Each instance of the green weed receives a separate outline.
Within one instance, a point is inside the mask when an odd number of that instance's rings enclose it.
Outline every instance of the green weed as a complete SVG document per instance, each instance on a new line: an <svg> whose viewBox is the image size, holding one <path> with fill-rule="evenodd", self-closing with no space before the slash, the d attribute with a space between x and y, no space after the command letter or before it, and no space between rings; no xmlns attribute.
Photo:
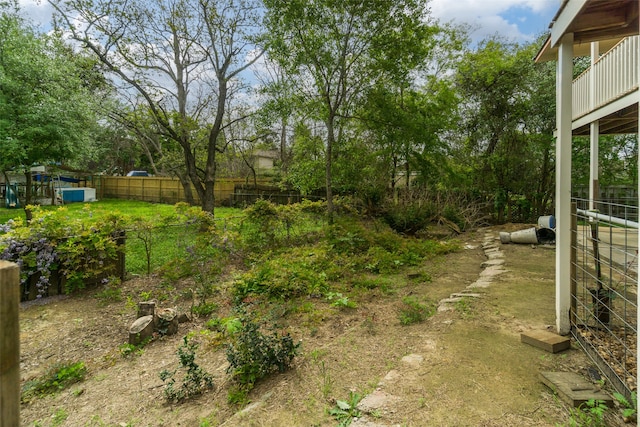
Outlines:
<svg viewBox="0 0 640 427"><path fill-rule="evenodd" d="M165 384L164 394L169 402L180 402L193 396L200 394L204 391L214 387L213 378L200 367L195 361L196 356L195 352L198 346L194 341L189 342L185 335L182 345L178 348L177 353L179 361L179 367L174 371L163 370L160 374L160 378ZM182 379L178 382L175 375L180 371Z"/></svg>
<svg viewBox="0 0 640 427"><path fill-rule="evenodd" d="M434 304L430 303L420 303L415 296L408 296L403 298L403 305L400 309L398 315L401 325L409 325L422 322L428 318L435 314L436 309Z"/></svg>
<svg viewBox="0 0 640 427"><path fill-rule="evenodd" d="M242 328L236 332L227 347L226 354L229 365L228 372L232 374L233 378L246 388L250 390L257 380L265 377L275 371L282 372L289 368L300 347L300 343L294 343L292 338L288 333L280 334L274 331L269 334L264 334L260 329L260 325L255 320L254 316L242 312L240 318Z"/></svg>
<svg viewBox="0 0 640 427"><path fill-rule="evenodd" d="M577 408L572 408L570 412L569 427L606 427L604 420L604 415L608 408L604 401L592 399L590 399Z"/></svg>
<svg viewBox="0 0 640 427"><path fill-rule="evenodd" d="M612 393L614 397L622 407L622 414L625 422L631 422L637 419L637 395L634 390L629 398L620 393L616 392Z"/></svg>
<svg viewBox="0 0 640 427"><path fill-rule="evenodd" d="M83 361L73 363L55 365L51 368L41 377L26 382L22 388L21 401L28 402L34 398L55 393L64 389L71 385L84 380L87 373L87 369Z"/></svg>
<svg viewBox="0 0 640 427"><path fill-rule="evenodd" d="M361 413L357 406L363 396L355 392L349 392L348 400L345 401L341 400L336 400L336 406L328 411L331 416L339 422L338 427L345 427L350 425L353 419L361 416Z"/></svg>

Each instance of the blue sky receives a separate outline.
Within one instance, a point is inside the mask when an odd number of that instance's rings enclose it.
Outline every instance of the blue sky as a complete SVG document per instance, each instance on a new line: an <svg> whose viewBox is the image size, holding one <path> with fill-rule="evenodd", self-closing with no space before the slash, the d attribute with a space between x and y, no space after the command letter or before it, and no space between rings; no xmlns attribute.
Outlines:
<svg viewBox="0 0 640 427"><path fill-rule="evenodd" d="M547 29L551 20L560 6L561 0L430 0L431 15L442 21L452 21L471 25L472 31L472 39L476 42L486 37L498 34L512 41L521 42L533 41L536 37ZM51 14L51 8L46 0L19 0L23 11L36 23L48 28Z"/></svg>
<svg viewBox="0 0 640 427"><path fill-rule="evenodd" d="M489 36L500 35L511 41L522 43L533 41L539 35L545 32L560 6L562 0L430 0L431 15L441 21L462 23L470 25L472 30L471 37L475 43Z"/></svg>

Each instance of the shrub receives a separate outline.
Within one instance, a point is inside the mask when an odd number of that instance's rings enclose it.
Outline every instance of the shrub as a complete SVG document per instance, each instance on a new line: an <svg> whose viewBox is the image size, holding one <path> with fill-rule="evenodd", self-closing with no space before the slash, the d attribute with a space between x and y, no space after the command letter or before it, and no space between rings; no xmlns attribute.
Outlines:
<svg viewBox="0 0 640 427"><path fill-rule="evenodd" d="M402 325L410 325L415 323L419 323L434 315L436 311L436 307L430 303L425 304L421 303L413 296L408 296L403 299L403 306L400 310L399 315L399 320Z"/></svg>
<svg viewBox="0 0 640 427"><path fill-rule="evenodd" d="M327 253L320 248L301 247L293 249L285 254L274 256L256 266L237 280L234 285L236 299L241 300L250 295L260 295L274 299L286 299L299 296L324 293L328 286L327 282L331 273L331 261L328 257Z"/></svg>
<svg viewBox="0 0 640 427"><path fill-rule="evenodd" d="M278 230L281 226L276 205L266 200L260 199L244 210L243 230L242 237L245 245L251 250L259 250L268 247L273 247L276 242L276 238Z"/></svg>
<svg viewBox="0 0 640 427"><path fill-rule="evenodd" d="M21 401L27 402L36 397L55 393L64 389L73 384L85 380L87 369L84 362L74 362L55 365L51 368L41 377L26 382L22 389Z"/></svg>
<svg viewBox="0 0 640 427"><path fill-rule="evenodd" d="M57 270L65 280L65 291L69 293L84 288L86 281L113 273L117 252L116 232L120 230L123 224L122 218L117 215L108 215L96 219L92 218L90 207L86 206L71 219L65 207L46 211L37 206L29 206L33 213L33 217L28 227L21 221L16 221L3 228L4 233L0 238L0 259L16 262L21 266L21 284L28 284L32 277L37 278L36 286L38 298L47 295L52 273ZM27 285L24 291L29 292Z"/></svg>
<svg viewBox="0 0 640 427"><path fill-rule="evenodd" d="M200 394L204 391L214 387L213 378L200 367L195 361L196 356L195 352L198 346L195 342L191 341L191 343L185 335L183 344L178 348L177 353L179 361L179 367L173 371L163 370L160 374L160 378L165 384L164 394L168 401L173 402L180 402L193 396ZM181 383L178 385L175 377L179 371L183 371Z"/></svg>
<svg viewBox="0 0 640 427"><path fill-rule="evenodd" d="M341 218L328 228L327 235L328 242L331 247L333 252L340 254L357 254L366 252L371 244L369 237L372 233L364 227L360 222L351 219Z"/></svg>
<svg viewBox="0 0 640 427"><path fill-rule="evenodd" d="M387 224L394 230L398 232L411 235L427 227L431 221L437 214L437 210L433 204L425 201L411 201L403 204L391 205L386 208L383 213L383 217Z"/></svg>
<svg viewBox="0 0 640 427"><path fill-rule="evenodd" d="M288 333L280 334L274 330L269 334L264 334L261 330L253 315L242 313L239 318L241 322L241 328L235 332L231 343L227 345L226 353L229 364L228 372L245 388L251 389L256 381L263 378L276 371L283 372L289 368L300 347L300 343L294 343L292 338Z"/></svg>

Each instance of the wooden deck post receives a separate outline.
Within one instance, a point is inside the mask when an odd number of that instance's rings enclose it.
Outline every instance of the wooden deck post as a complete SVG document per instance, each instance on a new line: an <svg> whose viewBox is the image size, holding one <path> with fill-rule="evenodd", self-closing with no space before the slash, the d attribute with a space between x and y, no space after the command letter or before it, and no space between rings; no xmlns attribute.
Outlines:
<svg viewBox="0 0 640 427"><path fill-rule="evenodd" d="M20 401L19 336L19 309L20 295L19 268L17 264L4 261L0 261L0 427L14 427L20 425L19 419Z"/></svg>

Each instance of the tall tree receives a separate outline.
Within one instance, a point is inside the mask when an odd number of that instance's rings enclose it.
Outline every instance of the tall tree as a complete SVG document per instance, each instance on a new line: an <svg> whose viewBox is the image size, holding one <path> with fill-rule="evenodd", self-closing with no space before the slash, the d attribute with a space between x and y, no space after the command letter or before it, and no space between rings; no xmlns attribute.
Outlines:
<svg viewBox="0 0 640 427"><path fill-rule="evenodd" d="M230 102L243 88L241 81L242 73L262 55L254 44L260 28L260 9L256 0L200 0L196 2L185 0L99 0L88 2L81 0L51 0L57 12L56 23L99 58L110 71L115 83L122 86L122 96L136 94L132 104L145 103L165 138L172 139L180 145L184 158L185 172L199 197L203 210L213 213L215 201L213 192L216 175L216 155L226 148L225 130L243 117L228 120L227 111ZM203 145L197 128L207 128L207 135ZM198 162L197 152L204 152L204 162Z"/></svg>
<svg viewBox="0 0 640 427"><path fill-rule="evenodd" d="M88 70L82 62L85 58L75 56L58 36L39 34L18 16L16 11L0 5L0 114L0 138L1 144L0 171L19 170L24 172L27 184L25 206L31 203L31 178L30 168L34 165L66 161L74 158L88 140L91 130L96 128L94 96Z"/></svg>
<svg viewBox="0 0 640 427"><path fill-rule="evenodd" d="M498 221L511 220L529 220L534 212L543 214L553 192L553 164L554 84L553 69L546 64L538 65L531 60L535 53L536 44L521 46L496 39L490 39L480 44L477 51L468 53L459 64L456 78L458 87L464 100L461 106L463 110L466 148L471 167L472 181L479 190L493 195ZM516 198L522 209L521 218L511 218Z"/></svg>
<svg viewBox="0 0 640 427"><path fill-rule="evenodd" d="M353 116L356 104L362 100L362 94L380 80L392 74L400 76L422 60L422 42L428 29L425 17L426 2L421 0L382 0L371 2L360 0L266 0L270 55L292 74L298 76L299 89L313 112L312 117L322 121L326 127L325 156L325 181L329 222L333 217L333 163L336 146L344 143L346 121Z"/></svg>

